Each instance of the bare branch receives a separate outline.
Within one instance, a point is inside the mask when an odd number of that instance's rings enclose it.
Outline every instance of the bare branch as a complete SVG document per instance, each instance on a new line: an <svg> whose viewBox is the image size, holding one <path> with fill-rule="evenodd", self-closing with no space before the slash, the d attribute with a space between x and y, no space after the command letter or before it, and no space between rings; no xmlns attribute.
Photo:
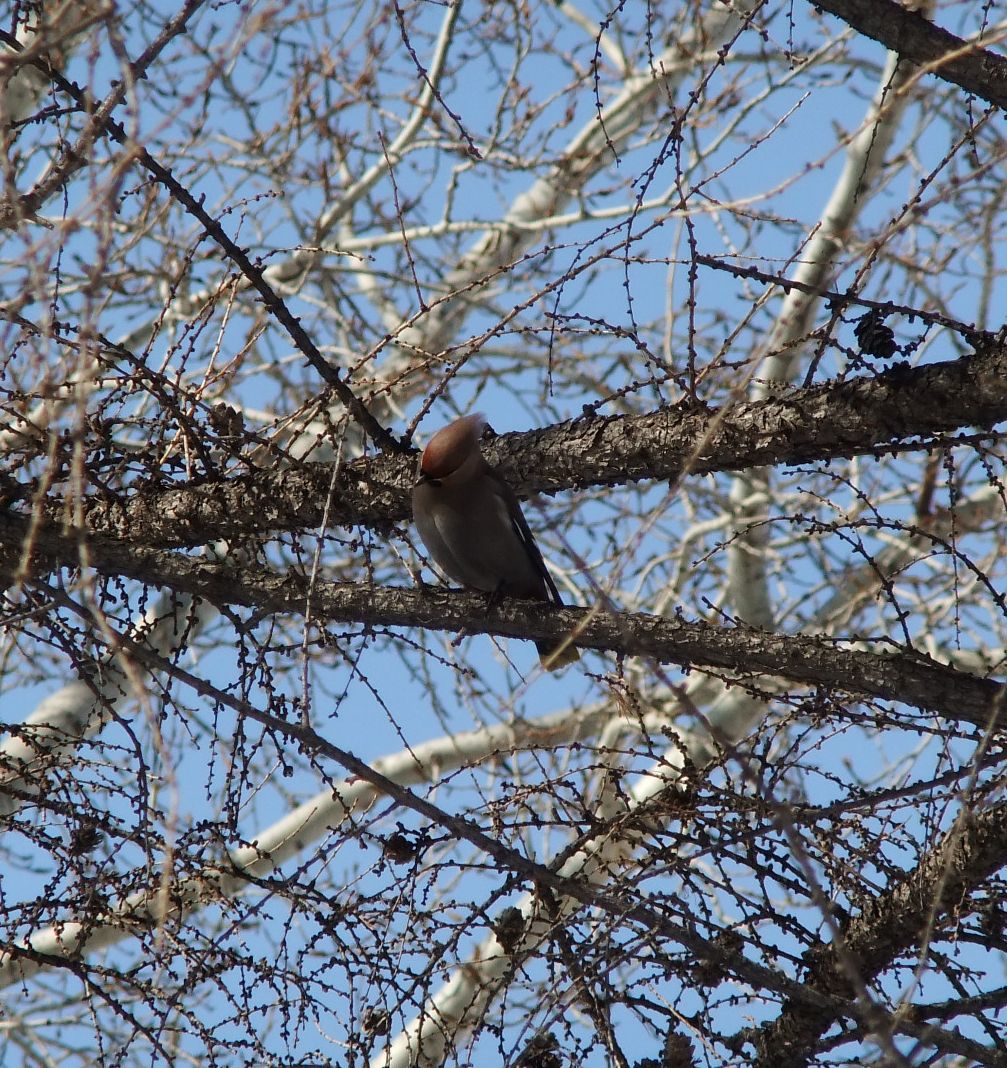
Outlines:
<svg viewBox="0 0 1007 1068"><path fill-rule="evenodd" d="M995 106L1007 108L1007 59L986 48L978 41L966 41L937 26L918 12L891 0L811 0L815 7L835 15L863 34L947 81L960 87Z"/></svg>
<svg viewBox="0 0 1007 1068"><path fill-rule="evenodd" d="M486 447L486 454L520 495L604 485L619 485L643 479L662 481L759 465L807 463L818 460L928 449L940 443L927 438L971 426L990 428L1007 417L1007 349L996 343L980 356L911 368L898 366L876 375L796 390L770 400L738 403L713 411L663 410L640 416L592 417L551 428L501 436ZM136 493L122 502L90 498L85 507L89 531L145 544L192 545L249 534L309 528L320 522L331 473L328 464L304 464L283 473L259 472L193 487ZM335 484L329 520L335 525L380 525L409 518L408 488L413 481L415 460L382 456L343 465Z"/></svg>

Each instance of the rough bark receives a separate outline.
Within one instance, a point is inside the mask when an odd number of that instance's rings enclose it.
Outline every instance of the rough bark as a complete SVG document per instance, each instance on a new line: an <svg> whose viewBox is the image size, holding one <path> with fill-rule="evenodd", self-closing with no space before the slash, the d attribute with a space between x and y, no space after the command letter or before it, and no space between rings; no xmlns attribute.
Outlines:
<svg viewBox="0 0 1007 1068"><path fill-rule="evenodd" d="M832 639L771 633L742 627L724 628L677 618L579 608L560 608L508 598L494 602L483 595L431 587L413 589L316 581L310 588L311 615L315 621L381 627L416 627L438 631L480 633L535 640L556 640L572 634L577 646L738 673L741 678L772 674L813 686L899 702L984 728L998 720L1001 683L952 669L920 653L882 644L883 654L859 651ZM262 569L210 563L169 552L135 549L112 542L91 540L86 543L88 561L98 572L126 576L208 600L216 606L244 606L267 612L304 614L308 601L308 578L292 571L282 575ZM76 566L80 559L81 540L71 534L49 533L36 537L32 567ZM0 537L7 548L0 558L0 572L10 577L19 563L18 543L28 535L25 522L4 516L0 521Z"/></svg>
<svg viewBox="0 0 1007 1068"><path fill-rule="evenodd" d="M840 18L854 29L917 64L926 68L935 75L998 107L1007 107L1007 58L982 47L979 43L964 40L934 24L915 11L910 10L893 0L813 0L814 6Z"/></svg>
<svg viewBox="0 0 1007 1068"><path fill-rule="evenodd" d="M1007 349L996 343L979 355L913 368L898 365L876 375L794 390L775 398L708 410L666 409L639 416L589 417L540 430L502 435L485 447L486 454L520 495L649 480L674 481L683 476L777 464L795 464L931 447L929 437L972 427L988 429L1007 418ZM118 501L95 495L86 502L86 525L93 533L146 545L189 546L254 534L312 528L321 522L330 485L334 488L328 511L331 526L369 525L377 528L410 518L408 489L414 476L415 457L380 455L341 466L333 482L331 465L306 463L285 471L261 471L169 489L142 491Z"/></svg>
<svg viewBox="0 0 1007 1068"><path fill-rule="evenodd" d="M929 933L991 875L1007 863L1007 804L1001 803L980 812L966 811L941 842L899 883L869 902L861 913L844 925L839 945L819 943L806 960L808 986L830 998L843 999L853 996L853 987L843 958L856 962L859 980L868 985L901 954L913 949L925 955ZM808 1064L820 1037L838 1017L836 1012L811 1009L805 1004L787 1004L779 1017L751 1037L758 1051L757 1065L773 1068L778 1065L797 1066ZM1003 1057L990 1050L980 1063L1004 1063Z"/></svg>

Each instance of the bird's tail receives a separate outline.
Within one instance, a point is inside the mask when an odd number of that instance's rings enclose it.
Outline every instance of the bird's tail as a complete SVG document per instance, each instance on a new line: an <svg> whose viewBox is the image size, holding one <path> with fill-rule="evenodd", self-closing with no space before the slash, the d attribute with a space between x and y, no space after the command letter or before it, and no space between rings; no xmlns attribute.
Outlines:
<svg viewBox="0 0 1007 1068"><path fill-rule="evenodd" d="M550 671L557 671L580 659L579 651L569 638L565 638L558 645L550 642L536 642L543 668Z"/></svg>

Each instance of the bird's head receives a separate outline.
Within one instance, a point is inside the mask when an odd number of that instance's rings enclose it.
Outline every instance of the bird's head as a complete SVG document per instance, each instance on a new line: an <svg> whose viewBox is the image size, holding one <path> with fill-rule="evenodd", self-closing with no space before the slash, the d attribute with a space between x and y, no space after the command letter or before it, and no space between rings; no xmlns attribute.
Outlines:
<svg viewBox="0 0 1007 1068"><path fill-rule="evenodd" d="M487 424L486 417L479 412L458 419L439 430L429 441L422 453L417 481L435 483L462 481L474 475L481 469L484 462L479 447L480 438Z"/></svg>

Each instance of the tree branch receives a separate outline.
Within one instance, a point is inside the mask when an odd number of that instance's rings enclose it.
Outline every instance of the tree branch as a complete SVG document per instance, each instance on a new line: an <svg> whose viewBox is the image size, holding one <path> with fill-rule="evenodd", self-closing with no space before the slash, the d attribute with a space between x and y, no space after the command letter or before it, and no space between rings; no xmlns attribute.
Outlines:
<svg viewBox="0 0 1007 1068"><path fill-rule="evenodd" d="M101 132L126 150L130 159L145 170L195 219L258 293L264 304L286 331L300 353L336 395L359 426L379 445L393 452L401 452L405 448L374 417L361 399L357 397L338 370L323 356L305 329L266 278L264 269L225 230L219 221L204 208L203 197L197 197L177 179L172 171L129 137L122 125L110 116L120 101L121 87L111 94L93 113L76 152L84 158L91 143ZM50 67L43 57L33 60L85 113L92 108L93 102L85 91ZM0 227L31 216L49 194L48 190L37 190L19 199L16 208L7 207L6 216L0 215ZM189 0L182 13L167 26L162 36L167 40L184 29L185 22L204 0ZM20 47L15 38L0 30L0 40L16 52ZM67 179L60 174L58 186Z"/></svg>
<svg viewBox="0 0 1007 1068"><path fill-rule="evenodd" d="M383 627L417 627L438 631L477 633L537 640L556 640L571 634L579 647L649 657L665 662L730 671L741 676L775 675L800 683L897 702L985 728L998 716L1003 684L951 668L914 651L888 645L892 652L885 655L850 649L835 640L726 627L644 614L555 607L508 598L492 603L483 595L428 586L420 590L359 584L319 582L311 586L311 612L315 620ZM307 600L308 580L294 571L281 575L262 569L215 564L164 551L140 549L98 539L86 541L88 562L99 572L129 577L203 598L218 606L245 606L259 611L303 614ZM36 532L32 561L45 567L79 566L82 539L74 533ZM19 543L28 535L28 520L3 515L0 519L0 575L9 581L20 561Z"/></svg>
<svg viewBox="0 0 1007 1068"><path fill-rule="evenodd" d="M666 409L639 416L589 417L539 430L503 435L486 446L487 456L520 495L647 480L674 481L683 476L780 464L793 464L932 447L924 438L974 426L988 429L1007 418L1007 347L997 344L980 355L914 368L896 366L879 374L790 391L778 397L707 410ZM318 463L275 472L257 471L230 479L137 493L121 501L94 496L85 502L85 524L92 533L150 545L194 545L269 532L310 528L320 524L332 479L331 465ZM382 526L410 518L408 490L414 476L414 458L383 455L343 465L335 480L328 515L332 526Z"/></svg>
<svg viewBox="0 0 1007 1068"><path fill-rule="evenodd" d="M359 777L332 784L273 823L257 830L246 844L230 849L225 859L174 880L169 898L164 895L160 879L147 886L148 872L139 870L123 883L142 886L106 914L60 924L33 933L22 948L0 953L0 989L29 979L43 969L46 961L98 952L156 923L179 922L213 902L232 899L267 877L314 842L342 826L352 814L366 811L381 795L368 780ZM441 737L374 760L373 769L400 786L418 786L462 765L475 764L502 752L513 753L546 740L552 745L588 737L610 713L605 705L588 710L565 711L530 721L523 720Z"/></svg>
<svg viewBox="0 0 1007 1068"><path fill-rule="evenodd" d="M860 964L860 978L868 984L931 928L934 921L962 902L977 887L1007 862L1007 803L1002 802L981 812L966 810L937 847L928 853L906 878L870 902L842 930L842 948L820 942L808 959L807 986L833 997L849 998L852 987L841 958L846 953ZM758 1065L773 1066L784 1064L796 1068L809 1062L817 1039L837 1017L831 1012L808 1011L806 1004L787 1004L779 1018L748 1039L759 1049Z"/></svg>
<svg viewBox="0 0 1007 1068"><path fill-rule="evenodd" d="M977 43L965 40L937 26L921 15L891 0L811 0L814 6L841 19L857 31L930 71L943 80L956 85L986 101L1001 108L1007 107L1007 59L982 47Z"/></svg>
<svg viewBox="0 0 1007 1068"><path fill-rule="evenodd" d="M269 729L306 752L323 756L397 803L472 845L494 861L498 870L511 872L540 892L547 891L604 912L622 924L629 923L689 949L698 960L707 961L757 987L776 991L796 1003L805 1003L827 1013L835 1009L827 997L784 975L779 969L764 966L696 934L694 929L668 918L659 901L642 903L617 891L609 893L576 876L567 878L560 870L525 856L521 851L494 837L471 819L451 813L405 787L301 723L288 721L218 688L175 663L170 663L122 634L121 645L136 660L156 672L164 672L193 689L197 693ZM13 957L24 956L36 964L42 963L30 949L12 946L13 956L0 958L0 978L14 963ZM66 923L71 939L79 939L83 925Z"/></svg>

